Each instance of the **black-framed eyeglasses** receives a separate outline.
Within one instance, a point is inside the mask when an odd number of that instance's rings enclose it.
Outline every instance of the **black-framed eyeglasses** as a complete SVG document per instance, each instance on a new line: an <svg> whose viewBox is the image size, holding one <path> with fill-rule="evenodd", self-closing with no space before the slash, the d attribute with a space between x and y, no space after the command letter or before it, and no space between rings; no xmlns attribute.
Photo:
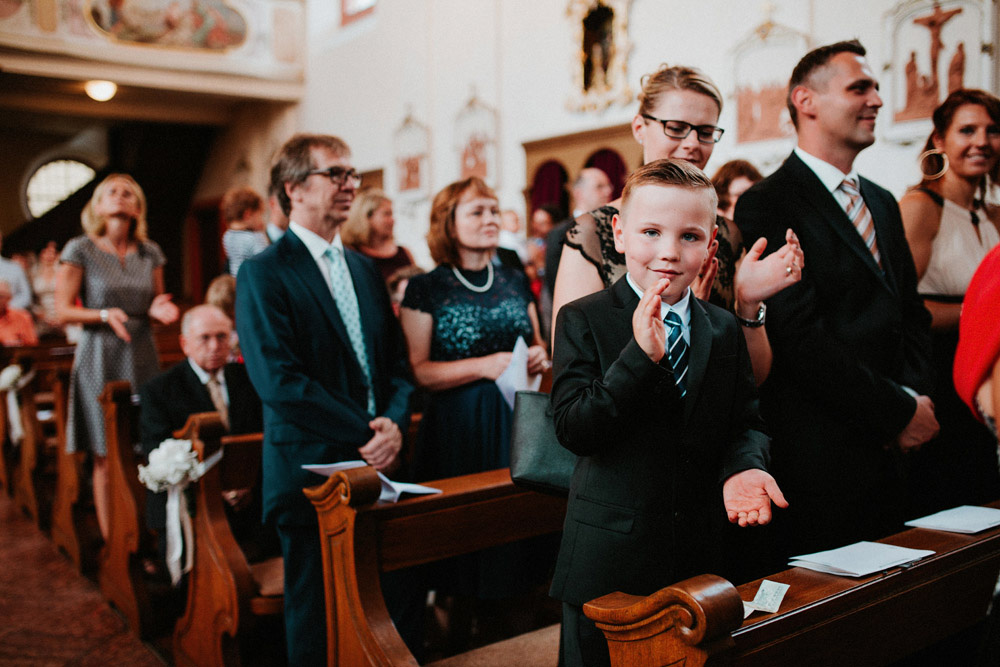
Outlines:
<svg viewBox="0 0 1000 667"><path fill-rule="evenodd" d="M342 187L349 179L355 187L360 186L362 179L361 175L353 168L347 169L337 166L332 166L325 169L313 169L308 172L309 175L326 175L335 186Z"/></svg>
<svg viewBox="0 0 1000 667"><path fill-rule="evenodd" d="M667 120L659 119L647 114L643 113L642 118L662 124L664 135L671 138L680 140L686 138L693 129L695 131L698 141L705 144L711 144L719 142L724 132L723 128L712 125L702 125L696 126L684 121L678 120Z"/></svg>

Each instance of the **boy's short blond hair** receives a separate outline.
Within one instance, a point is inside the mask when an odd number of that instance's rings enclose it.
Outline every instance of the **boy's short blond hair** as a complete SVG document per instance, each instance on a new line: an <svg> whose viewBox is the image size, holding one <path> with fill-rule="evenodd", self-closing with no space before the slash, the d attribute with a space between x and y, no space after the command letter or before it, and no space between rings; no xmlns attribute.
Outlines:
<svg viewBox="0 0 1000 667"><path fill-rule="evenodd" d="M627 204L636 189L643 186L650 185L665 187L679 187L705 190L706 196L711 203L711 211L715 211L718 204L718 197L711 179L700 169L686 160L668 158L653 161L646 164L633 171L627 179L622 192L621 201L621 210L624 211ZM713 212L712 223L716 221Z"/></svg>

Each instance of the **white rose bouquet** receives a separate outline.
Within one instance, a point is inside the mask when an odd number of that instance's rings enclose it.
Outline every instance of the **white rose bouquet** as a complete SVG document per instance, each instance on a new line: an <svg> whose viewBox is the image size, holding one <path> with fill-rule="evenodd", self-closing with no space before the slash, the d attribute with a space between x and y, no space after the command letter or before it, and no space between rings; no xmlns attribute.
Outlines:
<svg viewBox="0 0 1000 667"><path fill-rule="evenodd" d="M197 480L199 476L199 462L196 454L192 449L190 440L166 439L148 455L148 466L138 465L139 479L147 488L156 493L168 490L170 486L181 485L186 486L189 482Z"/></svg>
<svg viewBox="0 0 1000 667"><path fill-rule="evenodd" d="M190 440L166 439L148 455L148 465L138 467L138 478L147 488L156 493L167 491L166 522L167 541L166 560L173 584L177 585L183 573L189 572L193 564L194 548L193 527L187 507L187 499L183 492L189 483L196 481L221 458L222 449L203 463L199 462ZM186 561L182 570L181 558L186 550Z"/></svg>
<svg viewBox="0 0 1000 667"><path fill-rule="evenodd" d="M22 376L22 368L15 363L4 368L0 373L0 391L9 391L16 388L18 382Z"/></svg>

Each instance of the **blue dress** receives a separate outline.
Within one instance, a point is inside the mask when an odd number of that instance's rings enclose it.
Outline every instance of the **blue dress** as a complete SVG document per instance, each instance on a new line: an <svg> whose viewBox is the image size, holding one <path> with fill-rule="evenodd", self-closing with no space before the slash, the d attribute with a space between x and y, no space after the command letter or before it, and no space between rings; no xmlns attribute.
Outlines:
<svg viewBox="0 0 1000 667"><path fill-rule="evenodd" d="M494 267L495 275L491 289L478 294L463 286L455 277L450 266L444 265L429 273L411 278L402 303L403 307L431 314L433 321L430 361L453 361L512 350L519 335L532 344L533 332L527 308L533 301L526 275L506 267ZM423 414L414 465L414 477L419 481L445 478L509 466L512 411L492 380L479 380L456 387L431 393ZM440 563L429 575L432 587L443 593L477 597L481 599L499 599L519 594L537 582L539 549L535 542L528 541L493 548ZM486 285L489 273L485 270L463 271L462 275L474 286Z"/></svg>
<svg viewBox="0 0 1000 667"><path fill-rule="evenodd" d="M533 340L533 331L528 312L532 297L525 275L505 267L496 267L492 287L484 293L473 292L459 282L447 264L410 280L401 306L430 314L433 320L430 361L454 361L512 350L519 335L530 345ZM431 393L422 421L415 463L415 478L424 481L508 467L512 412L492 380L479 380L464 385ZM473 285L485 285L488 278L487 269L477 271L462 271L462 275Z"/></svg>

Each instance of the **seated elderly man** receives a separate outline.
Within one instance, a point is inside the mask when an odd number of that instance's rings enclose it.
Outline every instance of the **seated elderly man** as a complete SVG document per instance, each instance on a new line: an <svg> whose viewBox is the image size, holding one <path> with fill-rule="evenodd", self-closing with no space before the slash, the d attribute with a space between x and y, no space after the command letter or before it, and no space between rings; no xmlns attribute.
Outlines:
<svg viewBox="0 0 1000 667"><path fill-rule="evenodd" d="M12 291L10 284L6 281L0 279L0 345L7 346L38 345L38 339L32 318L27 311L11 307Z"/></svg>
<svg viewBox="0 0 1000 667"><path fill-rule="evenodd" d="M242 364L227 363L233 324L222 310L212 305L199 305L187 311L182 320L180 342L187 359L149 381L140 389L140 430L143 449L147 454L184 425L189 416L196 413L218 411L232 434L256 433L262 431L262 410L260 401ZM234 511L230 517L237 539L243 537L258 542L260 537L259 499L248 491L228 493L226 499ZM165 524L166 493L149 494L147 502L147 520L149 527L162 535ZM160 554L165 554L165 539L160 539ZM254 513L250 506L256 503L258 511Z"/></svg>

